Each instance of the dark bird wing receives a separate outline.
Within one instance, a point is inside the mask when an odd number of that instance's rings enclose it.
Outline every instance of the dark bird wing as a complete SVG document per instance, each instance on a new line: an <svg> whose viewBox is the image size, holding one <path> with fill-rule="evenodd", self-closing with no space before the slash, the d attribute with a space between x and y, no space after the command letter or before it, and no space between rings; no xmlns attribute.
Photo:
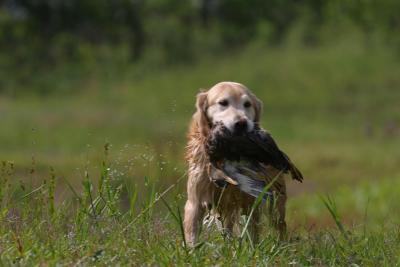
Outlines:
<svg viewBox="0 0 400 267"><path fill-rule="evenodd" d="M292 179L296 180L300 182L304 181L303 180L303 176L299 169L295 166L287 155L283 152L282 153L286 158L289 165L289 171L292 177Z"/></svg>
<svg viewBox="0 0 400 267"><path fill-rule="evenodd" d="M274 167L285 172L289 171L293 179L297 180L302 182L303 178L301 173L284 152L280 150L275 141L269 133L264 130L259 129L255 131L248 134L248 139L253 142L253 146L259 147L261 150L256 156L257 160L266 164L270 164Z"/></svg>

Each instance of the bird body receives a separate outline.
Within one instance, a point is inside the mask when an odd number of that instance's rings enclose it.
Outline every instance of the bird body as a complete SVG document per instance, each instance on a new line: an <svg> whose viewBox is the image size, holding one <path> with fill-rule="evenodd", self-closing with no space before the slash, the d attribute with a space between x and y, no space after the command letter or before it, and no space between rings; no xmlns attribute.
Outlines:
<svg viewBox="0 0 400 267"><path fill-rule="evenodd" d="M257 126L252 131L238 134L231 133L222 123L216 123L212 129L207 143L206 148L211 164L209 173L211 180L219 186L224 186L231 184L239 187L240 190L257 198L262 192L265 199L271 192L265 193L264 189L270 179L266 179L269 175L267 167L272 167L282 173L290 173L292 178L301 182L303 179L301 172L297 169L286 154L279 149L276 143L270 134Z"/></svg>

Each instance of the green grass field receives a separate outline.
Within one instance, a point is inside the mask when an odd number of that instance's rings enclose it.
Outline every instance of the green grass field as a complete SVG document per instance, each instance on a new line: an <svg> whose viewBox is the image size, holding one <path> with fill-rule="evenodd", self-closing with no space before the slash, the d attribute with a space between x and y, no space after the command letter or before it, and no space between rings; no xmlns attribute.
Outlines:
<svg viewBox="0 0 400 267"><path fill-rule="evenodd" d="M254 44L236 54L204 59L192 66L177 66L162 70L143 65L121 66L97 64L80 82L69 82L67 73L54 70L54 85L75 93L53 94L48 96L0 97L0 157L2 161L0 195L0 261L3 266L93 265L97 266L110 265L234 265L393 266L400 265L400 205L397 197L400 184L400 65L398 56L382 44L367 46L353 40L311 48L294 45L275 48ZM204 229L197 249L185 248L180 226L185 193L185 164L183 157L186 129L194 108L195 95L200 88L206 88L222 80L238 81L248 86L264 103L263 126L272 133L282 149L286 151L303 172L305 179L303 185L289 180L288 222L289 240L279 242L266 223L260 244L253 244L245 237L226 240L214 229Z"/></svg>

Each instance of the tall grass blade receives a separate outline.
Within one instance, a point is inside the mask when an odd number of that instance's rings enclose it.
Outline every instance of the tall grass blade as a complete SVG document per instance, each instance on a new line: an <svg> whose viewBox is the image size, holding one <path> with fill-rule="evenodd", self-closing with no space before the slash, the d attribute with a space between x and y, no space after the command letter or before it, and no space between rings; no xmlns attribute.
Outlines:
<svg viewBox="0 0 400 267"><path fill-rule="evenodd" d="M334 201L328 194L325 198L321 196L320 197L325 206L328 210L334 220L336 225L341 233L345 238L348 242L350 240L348 235L342 223Z"/></svg>
<svg viewBox="0 0 400 267"><path fill-rule="evenodd" d="M170 206L165 200L162 196L161 199L164 204L167 208L170 213L178 224L180 229L181 235L183 242L185 250L187 247L185 235L184 231L183 222L179 208L178 206L177 209L177 213L175 214Z"/></svg>

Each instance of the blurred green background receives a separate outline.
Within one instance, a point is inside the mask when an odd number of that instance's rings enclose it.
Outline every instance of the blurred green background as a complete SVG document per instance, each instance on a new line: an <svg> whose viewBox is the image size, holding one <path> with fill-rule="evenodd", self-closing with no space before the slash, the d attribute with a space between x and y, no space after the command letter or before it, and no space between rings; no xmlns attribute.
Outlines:
<svg viewBox="0 0 400 267"><path fill-rule="evenodd" d="M49 175L49 168L53 167L58 178L57 199L63 199L69 194L64 180L78 187L86 169L95 179L100 171L104 144L111 144L109 157L117 176L139 186L149 177L158 181L160 191L180 177L186 168L183 156L186 129L194 109L195 96L200 88L208 88L219 81L230 80L246 84L264 103L263 126L271 132L277 141L304 173L305 182L300 185L289 181L290 207L297 211L289 218L296 223L303 218L307 223L326 222L313 204L316 194L329 193L340 197L349 220L364 212L366 200L371 198L384 199L386 209L376 207L376 213L385 220L391 207L398 208L394 188L400 175L400 2L393 0L326 1L318 0L246 0L197 0L189 1L167 0L70 0L2 0L0 7L0 160L14 163L13 182L26 181L36 184ZM360 205L354 208L356 191ZM370 188L378 190L371 193Z"/></svg>

